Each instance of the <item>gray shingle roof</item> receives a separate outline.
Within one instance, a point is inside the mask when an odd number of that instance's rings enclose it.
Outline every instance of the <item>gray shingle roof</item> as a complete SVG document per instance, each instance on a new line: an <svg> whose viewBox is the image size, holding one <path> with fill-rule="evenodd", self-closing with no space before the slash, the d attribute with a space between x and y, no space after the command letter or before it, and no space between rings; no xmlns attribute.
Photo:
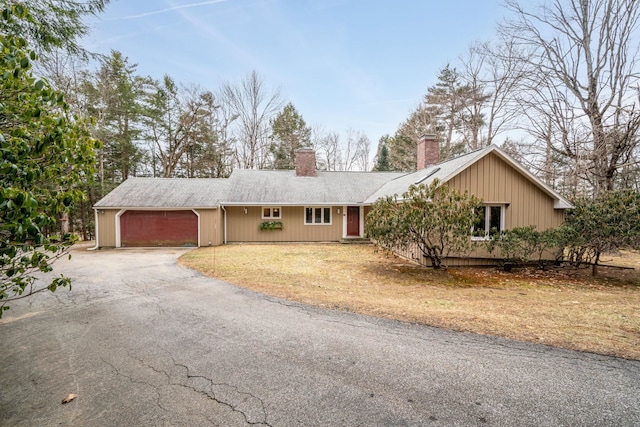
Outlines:
<svg viewBox="0 0 640 427"><path fill-rule="evenodd" d="M431 184L436 178L442 182L446 181L479 159L486 154L487 149L483 149L468 153L453 159L434 165L429 166L424 169L404 175L388 182L367 198L366 203L374 203L378 198L397 195L400 196L409 189L410 185L423 183L427 185Z"/></svg>
<svg viewBox="0 0 640 427"><path fill-rule="evenodd" d="M456 175L483 157L490 153L494 153L516 169L533 182L552 198L554 199L554 208L559 209L564 209L572 207L571 203L549 187L538 178L513 159L506 153L498 147L494 145L465 154L455 158L397 178L388 182L366 199L365 203L369 204L375 202L378 198L397 195L400 196L407 191L412 184L416 184L423 183L427 185L431 184L435 179L445 182L451 179Z"/></svg>
<svg viewBox="0 0 640 427"><path fill-rule="evenodd" d="M300 177L296 175L294 170L239 170L234 170L229 180L229 190L227 198L221 201L224 205L258 204L291 205L315 205L359 204L365 201L368 197L385 183L404 174L396 172L350 172L318 171L314 177Z"/></svg>
<svg viewBox="0 0 640 427"><path fill-rule="evenodd" d="M381 197L401 195L413 184L424 183L428 185L436 179L446 182L484 156L493 152L522 173L554 199L554 207L561 209L573 207L569 202L516 162L497 146L491 146L472 152L413 173L385 172L340 172L318 171L316 177L298 177L293 170L234 170L229 179L141 178L129 178L101 200L95 204L95 208L179 208L216 207L220 205L321 205L371 204Z"/></svg>
<svg viewBox="0 0 640 427"><path fill-rule="evenodd" d="M174 208L213 207L218 206L222 196L226 195L228 184L228 179L209 179L201 178L197 179L175 178L129 178L95 204L95 208L148 208L155 207Z"/></svg>

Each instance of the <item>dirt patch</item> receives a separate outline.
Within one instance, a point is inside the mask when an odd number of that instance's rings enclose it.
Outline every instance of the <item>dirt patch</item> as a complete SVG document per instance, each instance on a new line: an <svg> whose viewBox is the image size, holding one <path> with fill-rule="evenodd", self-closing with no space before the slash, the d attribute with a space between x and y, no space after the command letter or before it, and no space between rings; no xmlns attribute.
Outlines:
<svg viewBox="0 0 640 427"><path fill-rule="evenodd" d="M364 314L550 345L565 348L636 359L640 359L640 271L601 267L597 277L592 277L590 270L557 269L542 271L534 268L518 269L509 273L493 268L461 268L442 272L426 269L367 245L306 244L302 245L231 245L188 252L179 259L183 264L211 276L266 294L319 306L356 312ZM640 266L640 256L632 252L606 257L603 263L621 265Z"/></svg>

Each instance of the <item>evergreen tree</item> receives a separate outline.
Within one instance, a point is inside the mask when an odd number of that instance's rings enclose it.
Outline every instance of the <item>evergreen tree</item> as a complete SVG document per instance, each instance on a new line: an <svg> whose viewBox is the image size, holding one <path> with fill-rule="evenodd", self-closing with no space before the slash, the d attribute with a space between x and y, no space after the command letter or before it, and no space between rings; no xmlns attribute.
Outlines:
<svg viewBox="0 0 640 427"><path fill-rule="evenodd" d="M87 59L90 55L77 41L87 35L90 28L83 20L86 16L97 16L111 0L28 0L16 1L10 0L8 4L15 4L15 7L22 8L26 7L31 12L22 19L6 21L2 25L13 34L19 34L27 40L32 49L36 51L40 56L46 56L56 49L61 49L72 55ZM6 5L6 0L2 2Z"/></svg>
<svg viewBox="0 0 640 427"><path fill-rule="evenodd" d="M392 138L388 135L384 135L384 136L380 138L378 149L378 152L376 158L375 165L373 169L375 171L391 171L391 166L389 156L389 149L387 143Z"/></svg>
<svg viewBox="0 0 640 427"><path fill-rule="evenodd" d="M391 170L404 171L416 171L417 142L424 134L439 134L436 127L435 118L431 110L427 109L424 105L419 105L412 113L398 128L394 136L390 138L387 142L389 150L389 157Z"/></svg>
<svg viewBox="0 0 640 427"><path fill-rule="evenodd" d="M108 190L111 184L118 184L127 179L129 175L134 175L142 158L142 152L136 144L141 132L139 125L141 110L141 102L145 80L136 74L136 65L129 64L128 59L119 52L113 50L95 74L87 74L82 87L86 97L86 104L85 108L89 116L93 117L96 123L94 136L103 142L103 146L98 154L99 166L99 179L104 191Z"/></svg>
<svg viewBox="0 0 640 427"><path fill-rule="evenodd" d="M488 95L483 92L484 86L472 78L466 81L464 76L448 64L440 72L437 83L433 86L429 87L425 96L425 102L426 108L435 119L435 127L442 141L441 158L445 160L463 153L467 148L476 149L480 147L480 130L486 125L483 110L485 104L489 99Z"/></svg>
<svg viewBox="0 0 640 427"><path fill-rule="evenodd" d="M295 169L295 151L300 148L311 147L311 129L307 125L292 103L288 103L283 109L271 122L271 143L270 150L274 157L272 166L276 169Z"/></svg>

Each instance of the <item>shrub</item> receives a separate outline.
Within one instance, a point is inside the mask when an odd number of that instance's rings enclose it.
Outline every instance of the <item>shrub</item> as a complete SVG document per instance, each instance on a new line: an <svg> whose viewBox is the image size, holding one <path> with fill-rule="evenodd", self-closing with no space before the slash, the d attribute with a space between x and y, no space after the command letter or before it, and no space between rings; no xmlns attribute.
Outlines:
<svg viewBox="0 0 640 427"><path fill-rule="evenodd" d="M374 203L366 221L366 233L381 246L389 250L404 249L415 243L422 254L430 260L435 269L446 268L443 261L450 253L463 254L471 248L470 232L476 220L476 212L481 203L480 199L467 193L462 194L446 185L440 186L437 179L430 185L414 185L400 197L396 196L380 199Z"/></svg>
<svg viewBox="0 0 640 427"><path fill-rule="evenodd" d="M546 263L544 255L555 248L559 254L560 243L558 237L558 233L557 229L550 229L543 231L537 231L534 226L529 226L525 227L518 227L492 235L487 242L487 249L491 253L498 251L505 265L517 264L517 265L536 261L540 267L544 267Z"/></svg>

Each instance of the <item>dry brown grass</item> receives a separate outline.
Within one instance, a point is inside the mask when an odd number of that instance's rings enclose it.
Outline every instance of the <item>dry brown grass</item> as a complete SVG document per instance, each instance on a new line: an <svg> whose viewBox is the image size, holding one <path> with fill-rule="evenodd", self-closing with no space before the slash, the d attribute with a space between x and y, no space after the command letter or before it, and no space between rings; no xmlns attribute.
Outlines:
<svg viewBox="0 0 640 427"><path fill-rule="evenodd" d="M282 298L319 306L458 330L499 336L560 347L636 359L640 359L640 276L637 270L600 269L601 276L593 280L586 271L569 273L565 270L548 272L530 269L507 273L491 268L465 268L439 272L423 268L367 245L303 244L297 245L234 245L196 250L183 255L179 260L186 266L245 288ZM640 255L626 253L616 257L607 257L603 263L640 266Z"/></svg>

